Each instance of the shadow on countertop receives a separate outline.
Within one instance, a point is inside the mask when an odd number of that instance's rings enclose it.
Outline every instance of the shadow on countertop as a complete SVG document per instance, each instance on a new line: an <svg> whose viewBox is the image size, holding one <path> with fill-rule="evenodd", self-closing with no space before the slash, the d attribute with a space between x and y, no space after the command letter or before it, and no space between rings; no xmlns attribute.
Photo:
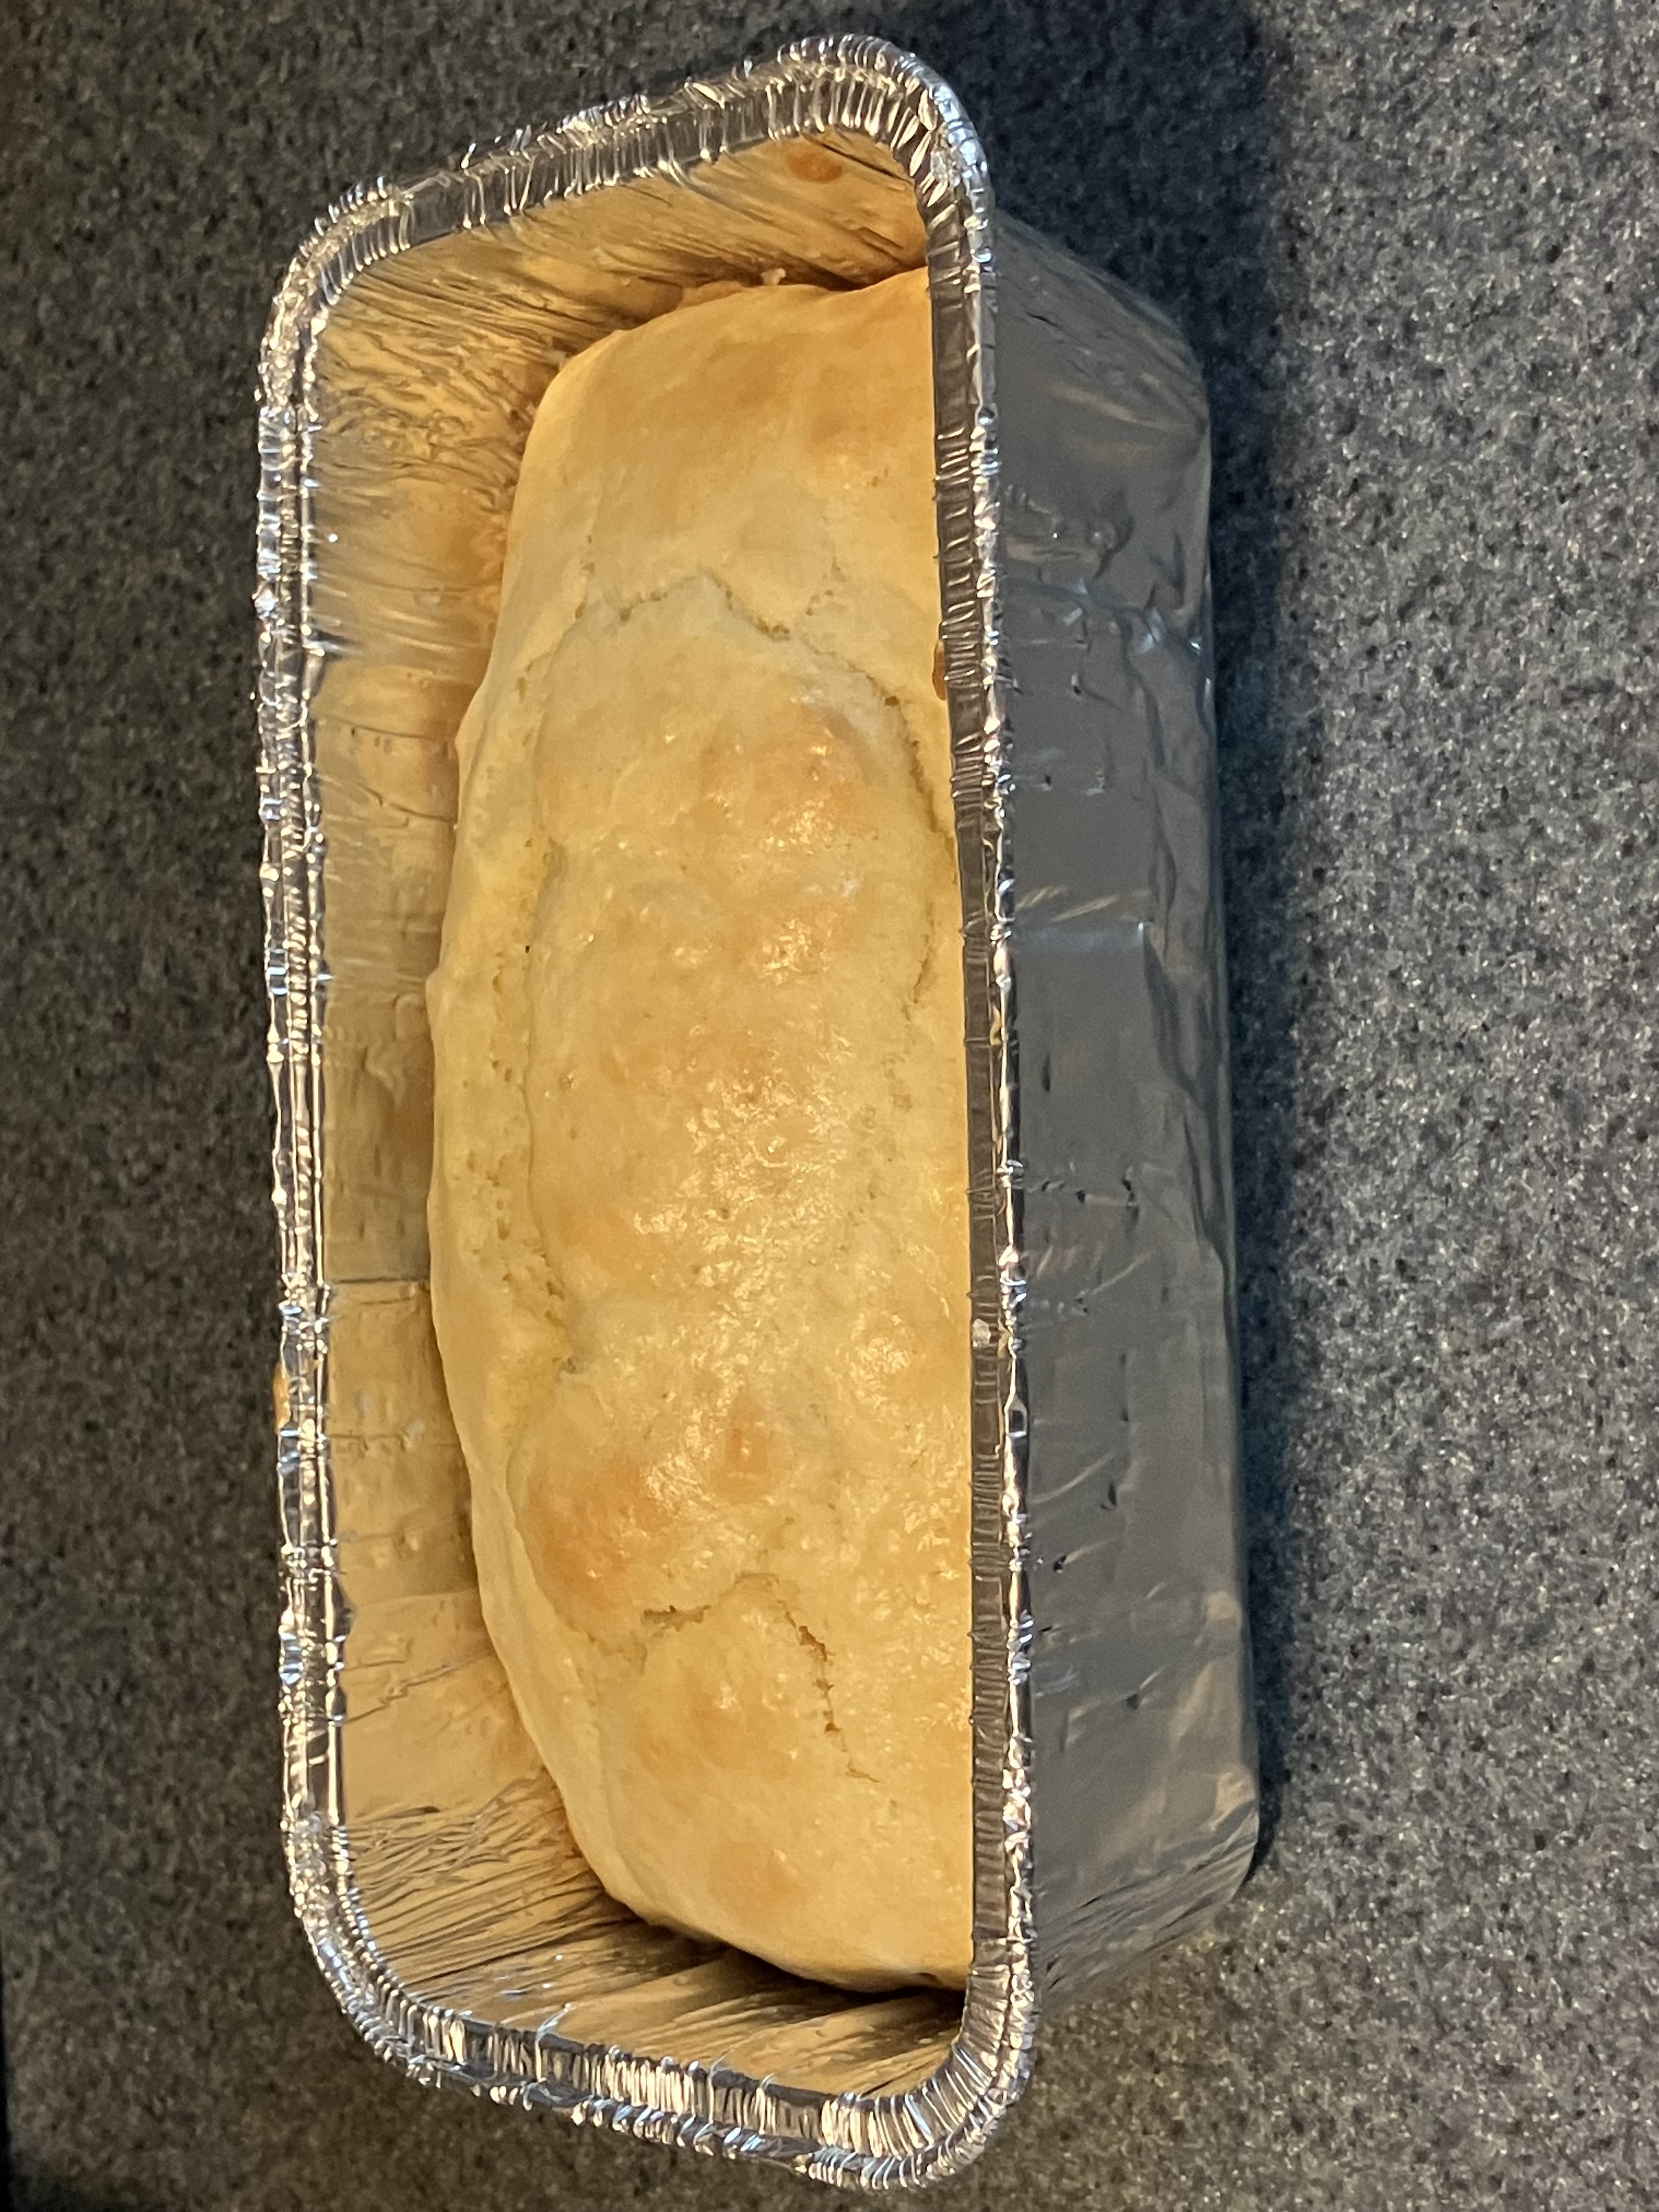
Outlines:
<svg viewBox="0 0 1659 2212"><path fill-rule="evenodd" d="M11 2081L5 2038L4 1961L0 1954L0 2212L163 2212L154 2199L113 2194L103 2190L86 2190L79 2185L14 2164L10 2127Z"/></svg>
<svg viewBox="0 0 1659 2212"><path fill-rule="evenodd" d="M11 2084L4 2039L4 1986L3 1960L0 1958L0 2212L161 2212L154 2199L112 2193L106 2190L87 2190L78 2184L14 2165L9 2118Z"/></svg>
<svg viewBox="0 0 1659 2212"><path fill-rule="evenodd" d="M160 2212L153 2199L114 2196L103 2191L87 2192L73 2183L56 2181L50 2177L12 2170L6 2177L7 2192L0 2200L6 2212Z"/></svg>

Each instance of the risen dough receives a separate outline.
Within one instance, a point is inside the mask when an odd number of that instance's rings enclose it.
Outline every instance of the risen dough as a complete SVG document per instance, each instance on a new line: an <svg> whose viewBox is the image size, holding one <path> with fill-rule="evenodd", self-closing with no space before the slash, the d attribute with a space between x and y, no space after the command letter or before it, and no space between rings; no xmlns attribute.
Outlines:
<svg viewBox="0 0 1659 2212"><path fill-rule="evenodd" d="M449 1394L472 1481L475 1549L489 1629L583 1850L609 1889L646 1917L740 1944L797 1972L856 1984L963 1975L970 1929L968 1263L963 1018L946 717L934 684L938 613L927 295L921 272L845 295L787 285L702 301L587 349L556 377L534 422L515 501L495 650L460 735L461 795L454 872L430 1005L436 1064L431 1291Z"/></svg>

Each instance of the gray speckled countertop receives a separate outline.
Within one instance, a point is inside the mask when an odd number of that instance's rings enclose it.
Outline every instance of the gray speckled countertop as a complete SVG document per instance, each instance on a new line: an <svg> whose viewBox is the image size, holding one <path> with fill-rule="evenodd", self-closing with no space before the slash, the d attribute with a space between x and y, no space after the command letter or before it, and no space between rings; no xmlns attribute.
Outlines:
<svg viewBox="0 0 1659 2212"><path fill-rule="evenodd" d="M1214 1933L1050 2032L1026 2104L987 2160L936 2203L1146 2212L1401 2212L1457 2204L1583 2212L1659 2205L1659 1806L1656 927L1659 921L1659 723L1656 709L1659 20L1641 1L1166 0L672 7L665 0L282 0L250 10L196 0L16 0L0 33L5 385L0 784L0 1374L6 1428L0 1526L0 1911L10 2139L19 2203L101 2212L798 2204L808 2189L414 2089L368 2056L336 2013L289 1912L278 1850L269 1364L275 1339L250 705L253 363L267 296L310 217L358 176L415 168L495 131L817 28L879 27L944 70L983 127L1005 204L1139 285L1180 319L1206 364L1217 426L1216 563L1253 1562L1272 1840L1253 1881Z"/></svg>

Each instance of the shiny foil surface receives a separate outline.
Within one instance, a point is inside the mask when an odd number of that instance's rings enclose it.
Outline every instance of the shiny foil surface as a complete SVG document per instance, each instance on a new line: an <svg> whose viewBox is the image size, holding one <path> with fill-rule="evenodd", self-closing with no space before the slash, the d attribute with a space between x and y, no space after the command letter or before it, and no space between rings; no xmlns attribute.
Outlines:
<svg viewBox="0 0 1659 2212"><path fill-rule="evenodd" d="M1255 1790L1239 1522L1224 988L1217 863L1206 541L1209 438L1200 385L1180 339L1143 304L994 211L980 145L945 86L881 42L844 38L529 133L409 186L376 185L333 211L297 257L274 306L262 363L260 564L262 786L283 1330L277 1397L286 1605L280 1638L288 1855L298 1914L341 2003L374 2047L420 2079L869 2190L911 2186L957 2172L980 2151L1024 2082L1039 2014L1197 1922L1237 1887L1254 1845ZM864 283L927 261L933 298L942 594L963 908L973 1261L975 1953L966 1996L836 1991L643 1923L607 1898L577 1852L484 1632L468 1541L468 1478L450 1422L425 1291L433 1077L422 988L437 957L455 818L453 733L488 656L518 459L548 379L586 343L675 305L685 287L735 275Z"/></svg>

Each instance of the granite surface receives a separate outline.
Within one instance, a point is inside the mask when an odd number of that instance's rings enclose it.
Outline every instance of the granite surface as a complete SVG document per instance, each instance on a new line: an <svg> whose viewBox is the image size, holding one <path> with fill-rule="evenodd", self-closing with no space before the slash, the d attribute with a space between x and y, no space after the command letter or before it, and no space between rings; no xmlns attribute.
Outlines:
<svg viewBox="0 0 1659 2212"><path fill-rule="evenodd" d="M1655 1223L1659 362L1650 275L1659 237L1659 19L1638 0L1127 0L760 8L664 0L283 0L246 11L200 0L11 0L0 27L4 389L0 680L0 1912L11 2155L18 2203L100 2212L805 2204L809 2185L624 2143L411 2087L372 2058L338 2017L289 1915L277 1846L272 1488L266 1382L275 1334L250 704L253 363L267 296L311 216L357 177L425 166L477 137L814 28L880 27L944 70L983 127L1005 204L1146 290L1183 324L1209 376L1218 446L1215 529L1255 1613L1273 1832L1257 1873L1214 1933L1048 2033L1029 2097L998 2147L937 2203L1144 2212L1396 2212L1452 2204L1590 2212L1659 2204L1659 1872L1655 1861L1659 1541Z"/></svg>

